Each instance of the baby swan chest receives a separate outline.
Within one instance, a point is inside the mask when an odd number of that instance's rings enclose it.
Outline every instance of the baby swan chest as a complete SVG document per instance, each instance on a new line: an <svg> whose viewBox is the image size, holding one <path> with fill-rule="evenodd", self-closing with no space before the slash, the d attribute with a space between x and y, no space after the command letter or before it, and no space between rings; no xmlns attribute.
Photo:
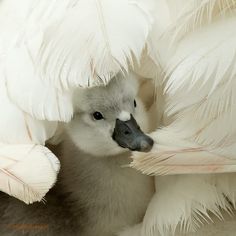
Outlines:
<svg viewBox="0 0 236 236"><path fill-rule="evenodd" d="M97 159L96 158L80 155L78 166L77 164L75 179L72 180L76 189L74 198L79 199L78 205L86 207L87 223L94 226L87 228L88 232L83 235L90 235L94 231L99 232L104 230L104 232L119 231L128 226L141 222L146 210L148 204L154 192L154 186L152 178L141 174L135 170L128 167L129 162L131 161L129 152L115 156L111 156Z"/></svg>

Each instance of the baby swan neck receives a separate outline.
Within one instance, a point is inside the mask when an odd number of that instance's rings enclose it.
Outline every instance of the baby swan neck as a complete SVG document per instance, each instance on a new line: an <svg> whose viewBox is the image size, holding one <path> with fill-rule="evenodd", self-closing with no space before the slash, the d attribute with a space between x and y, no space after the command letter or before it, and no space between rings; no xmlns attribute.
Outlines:
<svg viewBox="0 0 236 236"><path fill-rule="evenodd" d="M99 163L103 163L108 166L119 166L128 165L131 161L131 152L128 150L118 154L110 155L106 155L96 156L85 152L81 150L79 150L80 154L81 154L81 158L86 158L89 163L93 163L95 164L99 162ZM78 154L79 156L79 153Z"/></svg>

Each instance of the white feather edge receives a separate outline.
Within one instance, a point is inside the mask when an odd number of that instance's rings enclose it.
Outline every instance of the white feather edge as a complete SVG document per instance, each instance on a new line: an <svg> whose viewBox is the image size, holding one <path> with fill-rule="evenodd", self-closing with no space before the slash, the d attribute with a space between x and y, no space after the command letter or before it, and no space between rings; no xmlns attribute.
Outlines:
<svg viewBox="0 0 236 236"><path fill-rule="evenodd" d="M8 94L12 102L25 112L29 114L39 120L60 121L68 122L72 117L73 113L72 100L72 91L62 91L57 89L53 84L46 80L42 80L36 72L36 65L34 60L31 56L27 45L23 45L22 47L11 49L13 50L9 51L5 59L5 68L4 75L6 83Z"/></svg>
<svg viewBox="0 0 236 236"><path fill-rule="evenodd" d="M221 173L227 173L236 172L236 159L231 159L218 153L217 154L217 149L213 150L188 141L182 139L172 131L167 129L162 129L164 130L159 130L152 134L152 136L157 143L152 150L148 153L133 153L133 160L130 166L140 171L145 174L150 175L163 175L186 174Z"/></svg>
<svg viewBox="0 0 236 236"><path fill-rule="evenodd" d="M38 1L23 0L19 3L9 0L4 2L0 7L1 30L0 35L0 64L1 68L0 75L0 80L4 80L7 87L8 96L13 104L35 118L40 120L61 121L68 121L71 119L73 111L71 101L71 94L67 91L59 91L50 81L42 80L37 72L38 66L36 60L43 38L44 27L51 22L52 10L54 8L54 18L62 13L66 10L66 6L62 4L61 8L57 7L56 2L54 1L50 3L42 0ZM36 7L37 11L33 9Z"/></svg>
<svg viewBox="0 0 236 236"><path fill-rule="evenodd" d="M127 71L130 63L132 64L133 56L139 61L142 51L145 46L148 35L152 25L152 18L144 4L134 0L82 0L78 1L73 1L73 6L69 7L63 17L45 30L43 43L40 50L40 57L41 71L46 78L54 83L57 88L67 88L77 86L81 86L86 87L108 82L110 78L120 70Z"/></svg>
<svg viewBox="0 0 236 236"><path fill-rule="evenodd" d="M215 22L209 26L207 26L198 31L196 31L181 41L176 52L167 66L168 70L167 77L166 92L173 94L182 89L186 89L185 85L188 85L188 91L195 86L200 79L201 84L200 89L209 80L214 81L212 88L209 92L212 92L223 79L228 70L235 70L231 66L234 62L236 50L235 45L236 29L235 31L236 17L232 16ZM216 72L216 78L212 79L215 70ZM203 77L204 72L205 76Z"/></svg>
<svg viewBox="0 0 236 236"><path fill-rule="evenodd" d="M171 122L171 126L180 133L183 139L190 140L210 150L221 148L228 158L235 158L235 151L233 151L233 145L235 138L235 133L236 129L234 123L236 113L235 106L235 94L236 82L235 84L236 69L234 65L236 58L236 44L235 46L236 34L235 28L236 22L235 16L220 20L209 26L194 33L182 40L176 53L173 57L172 65L176 65L169 78L167 78L165 91L167 106L166 104L165 114ZM230 143L232 147L229 149Z"/></svg>
<svg viewBox="0 0 236 236"><path fill-rule="evenodd" d="M204 0L200 1L192 0L178 0L169 2L164 0L162 1L158 1L153 7L155 10L153 14L154 16L154 23L148 39L149 55L155 62L158 67L162 67L164 71L170 69L169 65L173 63L172 59L179 42L193 32L197 31L197 35L199 35L198 31L207 26L212 27L211 23L221 19L224 21L227 17L235 15L236 1L232 0L223 1L221 0ZM203 43L203 40L199 41ZM171 67L172 70L175 67ZM194 45L194 43L190 45Z"/></svg>
<svg viewBox="0 0 236 236"><path fill-rule="evenodd" d="M38 145L10 145L0 144L0 190L23 201L28 204L38 201L41 201L45 195L54 184L57 178L57 174L60 168L60 164L58 160L51 151L45 147Z"/></svg>
<svg viewBox="0 0 236 236"><path fill-rule="evenodd" d="M191 1L187 1L183 8L183 6L180 6L185 10L182 10L181 14L169 25L166 32L172 35L171 45L172 43L173 45L180 40L185 36L191 32L193 32L197 29L201 28L201 27L211 23L218 18L223 16L228 15L236 9L236 0L202 0L200 1L192 0Z"/></svg>
<svg viewBox="0 0 236 236"><path fill-rule="evenodd" d="M168 12L168 8L165 6L168 4L163 1L147 0L144 2L147 3L148 10L151 14L153 16L153 20L152 27L149 33L147 40L145 49L142 54L141 59L138 61L134 60L134 68L135 72L145 78L152 78L160 81L162 76L163 68L162 61L159 54L159 49L163 46L160 46L161 42L160 41L160 35L164 32L162 32L165 27L169 23Z"/></svg>
<svg viewBox="0 0 236 236"><path fill-rule="evenodd" d="M8 93L7 86L5 82L4 78L0 77L0 106L2 110L0 120L0 142L11 144L30 143L39 144L44 145L46 141L54 135L56 131L57 127L57 122L41 121L36 119L27 113L23 111L9 98Z"/></svg>
<svg viewBox="0 0 236 236"><path fill-rule="evenodd" d="M193 232L207 223L214 223L215 217L211 217L214 215L222 221L224 217L222 210L229 214L233 212L232 207L225 196L229 197L226 189L231 188L231 194L234 195L235 191L234 189L235 181L230 181L224 177L234 178L236 174L230 175L211 175L206 174L202 175L190 175L177 175L160 177L156 177L157 194L155 194L148 207L143 224L142 235L150 236L154 236L158 235L162 236L169 235L184 235L189 231ZM221 188L220 183L228 186L225 188ZM235 201L235 197L228 199Z"/></svg>

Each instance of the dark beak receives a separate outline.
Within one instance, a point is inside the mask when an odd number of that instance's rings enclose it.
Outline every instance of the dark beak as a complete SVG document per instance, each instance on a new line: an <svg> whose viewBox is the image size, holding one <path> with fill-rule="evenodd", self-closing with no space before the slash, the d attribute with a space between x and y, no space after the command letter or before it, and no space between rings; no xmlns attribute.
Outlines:
<svg viewBox="0 0 236 236"><path fill-rule="evenodd" d="M127 148L133 151L147 152L151 150L153 146L154 142L153 141L150 137L143 133L133 116L131 114L131 119L127 121L122 121L118 119L117 118L116 123L112 138L118 143L118 145L124 148Z"/></svg>

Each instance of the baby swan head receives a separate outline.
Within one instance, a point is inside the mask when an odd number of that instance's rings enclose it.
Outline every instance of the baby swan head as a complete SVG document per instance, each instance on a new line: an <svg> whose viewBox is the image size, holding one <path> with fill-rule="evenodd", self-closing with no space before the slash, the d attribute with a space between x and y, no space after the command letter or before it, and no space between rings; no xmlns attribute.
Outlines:
<svg viewBox="0 0 236 236"><path fill-rule="evenodd" d="M148 131L148 120L147 113L141 101L137 96L138 90L138 84L131 73L130 77L125 79L122 75L118 75L109 82L107 86L101 87L96 87L85 89L78 89L74 94L74 100L75 114L67 129L68 133L75 145L83 151L94 156L108 156L118 154L128 150L145 152L150 151L153 145L153 140L142 131Z"/></svg>

